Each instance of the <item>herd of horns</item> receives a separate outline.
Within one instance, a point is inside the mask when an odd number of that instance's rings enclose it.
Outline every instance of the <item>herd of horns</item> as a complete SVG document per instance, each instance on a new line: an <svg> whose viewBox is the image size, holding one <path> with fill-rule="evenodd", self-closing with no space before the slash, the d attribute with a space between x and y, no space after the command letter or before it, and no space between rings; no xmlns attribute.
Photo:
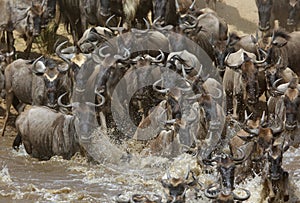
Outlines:
<svg viewBox="0 0 300 203"><path fill-rule="evenodd" d="M297 30L300 17L300 2L296 0L255 0L258 20L256 34L239 34L229 29L226 20L218 15L218 7L225 6L225 2L188 0L23 0L16 1L2 0L1 8L3 12L0 22L1 38L0 63L0 89L5 108L2 136L9 131L6 126L15 127L16 137L12 144L17 151L22 143L29 155L40 160L49 160L55 154L69 160L77 151L93 159L87 147L96 132L100 127L99 136L107 135L116 146L132 141L141 148L126 151L128 161L134 156L161 156L171 158L187 153L197 162L199 170L188 169L183 177L171 175L168 170L160 182L165 191L165 197L155 194L137 194L127 197L121 194L115 197L115 202L167 202L171 203L189 202L186 197L216 202L246 202L251 196L249 189L238 186L246 179L261 176L262 191L261 199L270 202L296 202L291 185L292 178L284 168L283 155L292 148L297 148L300 142L299 132L300 110L300 87L298 77L300 73L300 34ZM59 39L54 48L55 55L48 54L33 58L32 46L49 25L64 25L73 41ZM15 49L14 30L24 38L27 47L23 53ZM218 181L208 184L199 176L207 171L215 174ZM10 123L11 106L18 112L18 117Z"/></svg>

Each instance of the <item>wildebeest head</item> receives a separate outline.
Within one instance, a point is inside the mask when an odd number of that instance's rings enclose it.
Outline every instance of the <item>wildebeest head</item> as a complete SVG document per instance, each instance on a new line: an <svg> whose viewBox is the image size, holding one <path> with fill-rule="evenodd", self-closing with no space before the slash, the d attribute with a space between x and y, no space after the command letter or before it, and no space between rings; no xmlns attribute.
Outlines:
<svg viewBox="0 0 300 203"><path fill-rule="evenodd" d="M74 116L75 120L74 123L76 132L79 137L81 141L89 141L91 137L94 130L99 126L97 121L96 116L95 108L97 108L101 106L105 103L105 97L100 94L101 93L95 91L95 95L101 98L101 102L99 104L95 104L95 102L88 102L90 101L80 102L76 101L66 105L62 103L62 99L67 93L67 92L61 95L58 99L58 105L62 107L69 108L74 108L72 109Z"/></svg>
<svg viewBox="0 0 300 203"><path fill-rule="evenodd" d="M274 83L275 85L277 95L278 93L282 95L283 103L284 101L285 113L285 119L284 123L285 125L285 129L291 131L296 129L297 127L299 117L300 97L300 86L298 83L298 78L294 78L288 83L283 84L276 87L276 85L277 81L281 80L279 79Z"/></svg>
<svg viewBox="0 0 300 203"><path fill-rule="evenodd" d="M268 159L269 167L268 175L270 176L271 180L279 180L282 176L284 171L282 167L283 150L281 145L275 145L277 146L273 146L270 151L269 151L267 155Z"/></svg>
<svg viewBox="0 0 300 203"><path fill-rule="evenodd" d="M236 167L236 163L235 163L233 158L228 155L224 154L223 154L212 160L217 161L218 165L218 170L221 176L220 179L220 186L214 190L212 190L214 186L214 185L209 186L205 191L205 196L211 199L217 199L217 202L221 202L232 203L236 200L244 201L250 197L250 192L245 189L241 189L245 191L246 195L245 197L239 196L233 192L235 188L234 185L234 172ZM242 160L245 156L243 155Z"/></svg>
<svg viewBox="0 0 300 203"><path fill-rule="evenodd" d="M254 148L253 152L255 155L255 160L259 160L267 150L269 150L272 145L274 138L278 136L283 130L283 126L281 125L274 127L265 126L265 113L264 111L258 128L251 128L251 129L246 125L244 124L248 121L245 118L245 122L241 126L243 130L250 134L249 136L238 136L242 139L247 141L251 140L252 141L253 140L255 144L255 150ZM251 116L244 116L249 118Z"/></svg>
<svg viewBox="0 0 300 203"><path fill-rule="evenodd" d="M258 102L259 94L258 72L258 70L257 68L251 60L251 59L246 56L245 60L246 61L242 64L241 69L242 74L241 75L243 84L244 100L245 101L250 104L255 104Z"/></svg>
<svg viewBox="0 0 300 203"><path fill-rule="evenodd" d="M279 67L280 65L281 57L280 57L277 63L273 65L271 64L270 64L266 67L265 72L266 81L267 89L272 96L273 93L273 88L275 81L279 79L280 77L280 71L283 70Z"/></svg>
<svg viewBox="0 0 300 203"><path fill-rule="evenodd" d="M171 176L168 170L167 175L167 179L165 179L161 180L162 185L166 190L167 199L167 203L184 203L185 201L185 193L189 186L195 185L197 181L193 175L193 180L191 181L187 178L189 178L190 171L188 168L188 170L184 177L171 177Z"/></svg>
<svg viewBox="0 0 300 203"><path fill-rule="evenodd" d="M289 5L289 10L288 14L287 25L291 26L295 26L298 22L296 21L299 19L297 19L300 7L300 5L299 1L295 0L290 0Z"/></svg>
<svg viewBox="0 0 300 203"><path fill-rule="evenodd" d="M154 19L160 19L161 22L163 22L165 18L166 12L167 0L160 0L162 1L155 0L154 3L155 1L154 6Z"/></svg>
<svg viewBox="0 0 300 203"><path fill-rule="evenodd" d="M242 90L243 95L243 99L246 104L255 105L258 101L260 95L259 88L259 82L258 78L259 68L257 67L259 64L263 64L267 59L267 56L264 60L260 61L257 61L255 55L251 53L247 52L242 49L240 49L240 50L234 53L229 55L225 61L226 61L227 65L240 73L241 77L240 83Z"/></svg>
<svg viewBox="0 0 300 203"><path fill-rule="evenodd" d="M45 87L46 101L46 105L54 109L57 105L57 99L60 93L60 88L62 88L66 79L66 73L68 70L68 66L58 65L55 61L51 59L47 59L43 62L39 60L41 58L38 58L33 64L33 72L37 75L41 75L43 78Z"/></svg>
<svg viewBox="0 0 300 203"><path fill-rule="evenodd" d="M270 20L273 3L273 0L256 0L256 4L258 9L259 21L259 29L262 31L266 31L270 29Z"/></svg>
<svg viewBox="0 0 300 203"><path fill-rule="evenodd" d="M42 19L44 11L44 7L43 7L45 3L45 0L41 3L43 4L37 3L32 3L32 4L28 13L27 20L29 28L29 29L32 33L33 36L37 36L41 33Z"/></svg>

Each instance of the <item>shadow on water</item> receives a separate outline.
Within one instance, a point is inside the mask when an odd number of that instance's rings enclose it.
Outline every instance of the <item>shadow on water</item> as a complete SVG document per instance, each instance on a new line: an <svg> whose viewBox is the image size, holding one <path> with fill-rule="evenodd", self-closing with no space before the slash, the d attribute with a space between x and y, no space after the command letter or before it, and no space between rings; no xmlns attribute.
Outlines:
<svg viewBox="0 0 300 203"><path fill-rule="evenodd" d="M220 17L224 18L227 23L234 26L238 28L238 30L247 33L254 33L257 29L257 24L256 22L252 22L246 19L241 16L238 9L237 8L227 4L225 2L221 2L217 1L216 8L217 12ZM197 6L200 8L204 8L205 6L204 0L200 0ZM211 2L209 6L211 7Z"/></svg>

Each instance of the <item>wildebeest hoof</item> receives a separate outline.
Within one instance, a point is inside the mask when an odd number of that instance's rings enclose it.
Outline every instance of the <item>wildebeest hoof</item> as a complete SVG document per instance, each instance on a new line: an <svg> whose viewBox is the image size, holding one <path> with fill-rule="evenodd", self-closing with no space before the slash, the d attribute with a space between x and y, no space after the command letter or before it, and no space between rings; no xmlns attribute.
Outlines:
<svg viewBox="0 0 300 203"><path fill-rule="evenodd" d="M284 202L287 202L289 199L289 195L284 195Z"/></svg>

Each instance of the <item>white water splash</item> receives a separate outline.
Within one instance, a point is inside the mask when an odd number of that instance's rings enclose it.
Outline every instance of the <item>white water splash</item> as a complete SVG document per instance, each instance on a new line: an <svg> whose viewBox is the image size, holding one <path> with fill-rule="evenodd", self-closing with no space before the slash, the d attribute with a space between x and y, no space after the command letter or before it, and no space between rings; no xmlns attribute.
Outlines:
<svg viewBox="0 0 300 203"><path fill-rule="evenodd" d="M2 165L2 170L0 172L0 181L3 183L8 184L12 184L13 182L11 179L8 169L6 165L4 165L3 167Z"/></svg>

